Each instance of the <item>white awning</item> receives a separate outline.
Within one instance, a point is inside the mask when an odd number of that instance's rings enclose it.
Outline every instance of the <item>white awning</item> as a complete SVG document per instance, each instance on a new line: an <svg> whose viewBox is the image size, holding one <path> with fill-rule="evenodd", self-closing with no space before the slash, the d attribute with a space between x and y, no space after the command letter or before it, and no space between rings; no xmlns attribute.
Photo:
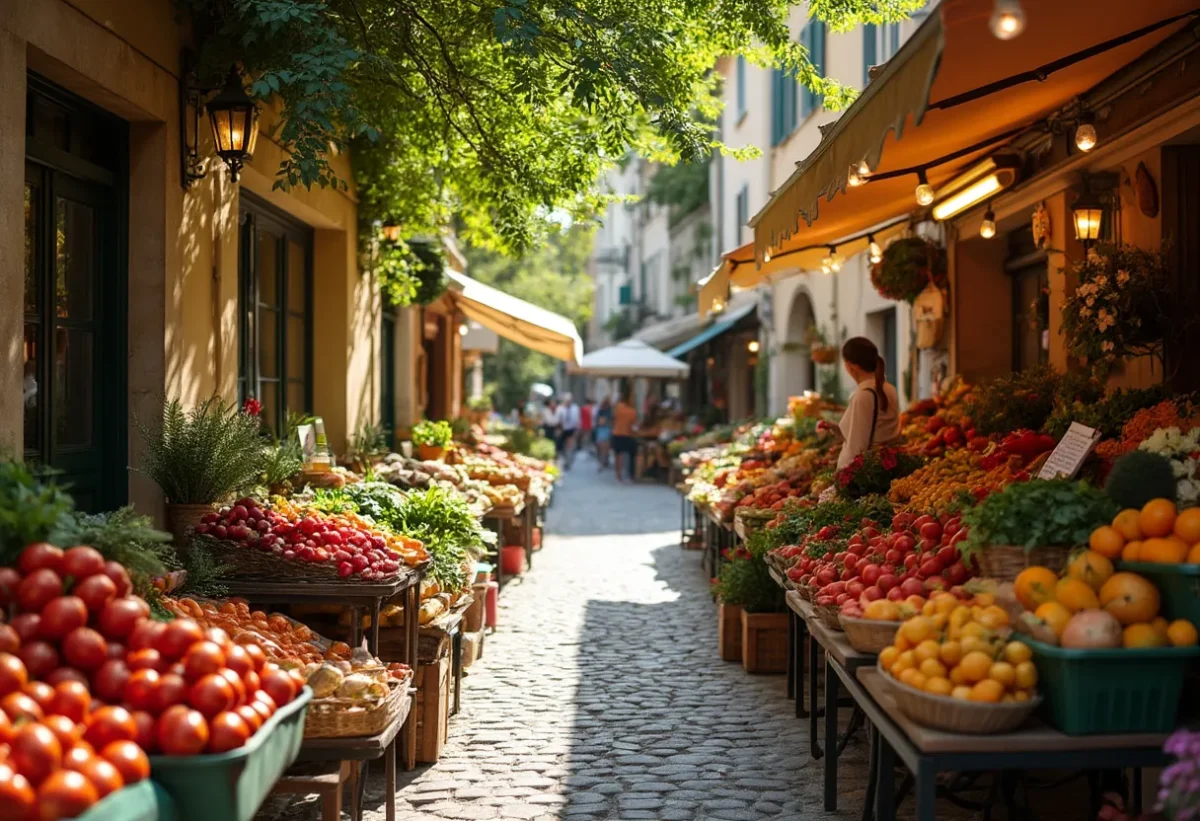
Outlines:
<svg viewBox="0 0 1200 821"><path fill-rule="evenodd" d="M617 344L586 354L574 371L597 377L629 377L686 378L690 371L689 366L636 339L627 339Z"/></svg>
<svg viewBox="0 0 1200 821"><path fill-rule="evenodd" d="M451 281L451 291L458 307L465 315L503 337L530 349L569 363L579 362L582 357L582 341L573 322L565 317L534 305L448 268L446 272Z"/></svg>

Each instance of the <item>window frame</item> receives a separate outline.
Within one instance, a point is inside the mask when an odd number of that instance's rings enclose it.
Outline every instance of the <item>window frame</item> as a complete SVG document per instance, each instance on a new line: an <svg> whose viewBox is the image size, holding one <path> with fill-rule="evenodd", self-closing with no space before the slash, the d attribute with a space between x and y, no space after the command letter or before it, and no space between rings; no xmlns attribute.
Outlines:
<svg viewBox="0 0 1200 821"><path fill-rule="evenodd" d="M735 76L735 100L737 116L739 122L748 113L747 96L747 63L744 55L739 54L736 61Z"/></svg>

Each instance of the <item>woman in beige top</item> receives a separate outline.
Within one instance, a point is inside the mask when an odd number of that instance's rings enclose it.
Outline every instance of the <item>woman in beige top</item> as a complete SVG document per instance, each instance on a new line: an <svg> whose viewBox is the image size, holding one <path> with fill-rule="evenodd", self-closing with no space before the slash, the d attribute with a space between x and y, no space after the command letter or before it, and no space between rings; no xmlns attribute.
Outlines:
<svg viewBox="0 0 1200 821"><path fill-rule="evenodd" d="M885 380L885 364L874 343L863 337L855 337L846 341L842 349L842 359L846 370L857 385L839 425L822 422L819 427L833 431L843 444L837 463L838 470L847 466L858 456L875 444L887 443L899 436L899 404L896 389Z"/></svg>

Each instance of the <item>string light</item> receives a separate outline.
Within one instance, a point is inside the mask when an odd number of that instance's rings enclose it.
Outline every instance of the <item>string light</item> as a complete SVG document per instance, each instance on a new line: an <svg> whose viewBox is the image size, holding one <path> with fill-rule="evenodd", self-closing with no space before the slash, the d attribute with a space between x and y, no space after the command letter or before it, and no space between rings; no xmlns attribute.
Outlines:
<svg viewBox="0 0 1200 821"><path fill-rule="evenodd" d="M915 191L915 195L917 203L922 206L928 206L934 201L935 195L933 187L929 184L925 170L922 168L917 171L919 183Z"/></svg>
<svg viewBox="0 0 1200 821"><path fill-rule="evenodd" d="M829 266L832 272L836 272L840 271L842 263L841 257L837 255L835 246L830 246L829 251L830 251L829 262Z"/></svg>
<svg viewBox="0 0 1200 821"><path fill-rule="evenodd" d="M990 205L987 211L986 211L980 226L980 236L985 239L990 239L994 237L997 230L995 220L995 215Z"/></svg>
<svg viewBox="0 0 1200 821"><path fill-rule="evenodd" d="M990 29L994 36L1002 40L1012 40L1023 32L1026 22L1025 14L1019 0L995 0L993 13L989 22Z"/></svg>
<svg viewBox="0 0 1200 821"><path fill-rule="evenodd" d="M760 344L758 340L750 340L747 345L747 350L751 353L757 353L760 348Z"/></svg>
<svg viewBox="0 0 1200 821"><path fill-rule="evenodd" d="M830 257L827 256L822 259L821 268L822 274L829 275L832 270L832 261Z"/></svg>
<svg viewBox="0 0 1200 821"><path fill-rule="evenodd" d="M1075 143L1078 149L1083 152L1091 151L1098 144L1098 136L1094 124L1094 116L1089 112L1084 112L1080 115L1078 125L1075 132Z"/></svg>
<svg viewBox="0 0 1200 821"><path fill-rule="evenodd" d="M868 235L869 245L869 256L871 264L877 264L881 262L883 253L881 248L875 239L873 235Z"/></svg>
<svg viewBox="0 0 1200 821"><path fill-rule="evenodd" d="M467 323L461 323L458 329L460 336L464 337L468 334L469 330Z"/></svg>
<svg viewBox="0 0 1200 821"><path fill-rule="evenodd" d="M772 257L770 251L765 251L763 259L764 263L769 263Z"/></svg>

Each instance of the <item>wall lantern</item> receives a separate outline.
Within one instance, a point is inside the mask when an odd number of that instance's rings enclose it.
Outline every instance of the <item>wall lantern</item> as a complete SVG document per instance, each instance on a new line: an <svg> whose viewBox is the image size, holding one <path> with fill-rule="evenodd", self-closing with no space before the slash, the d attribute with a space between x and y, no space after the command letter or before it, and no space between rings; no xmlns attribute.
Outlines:
<svg viewBox="0 0 1200 821"><path fill-rule="evenodd" d="M197 81L193 58L186 52L183 59L184 66L180 81L181 159L181 184L186 191L195 182L206 176L200 151L200 113L203 108L208 114L216 152L229 169L231 181L238 182L243 165L252 158L256 145L258 133L258 106L245 90L240 72L236 66L232 68L223 87L205 86ZM205 97L215 91L219 92L206 102Z"/></svg>
<svg viewBox="0 0 1200 821"><path fill-rule="evenodd" d="M758 340L750 340L747 344L747 350L751 353L757 353L760 348L760 344Z"/></svg>
<svg viewBox="0 0 1200 821"><path fill-rule="evenodd" d="M1099 238L1105 208L1103 202L1094 193L1084 191L1075 201L1072 205L1073 221L1076 239L1080 241L1086 250Z"/></svg>

